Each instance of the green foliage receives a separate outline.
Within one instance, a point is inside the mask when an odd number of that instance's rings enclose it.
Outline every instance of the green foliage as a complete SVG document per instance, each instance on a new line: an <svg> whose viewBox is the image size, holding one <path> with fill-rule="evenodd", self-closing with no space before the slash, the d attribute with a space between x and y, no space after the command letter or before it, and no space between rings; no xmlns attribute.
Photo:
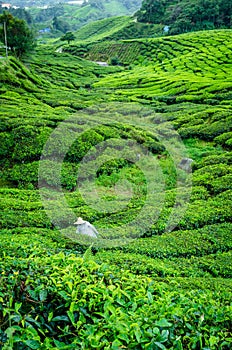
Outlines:
<svg viewBox="0 0 232 350"><path fill-rule="evenodd" d="M231 182L231 172L232 168L230 165L222 164L218 163L220 164L210 165L201 168L194 173L194 184L204 186L206 187L208 191L215 193L220 193L223 191L230 190L232 189Z"/></svg>
<svg viewBox="0 0 232 350"><path fill-rule="evenodd" d="M61 19L56 16L53 19L53 20L52 24L54 29L64 33L67 33L70 29L70 27L68 23Z"/></svg>
<svg viewBox="0 0 232 350"><path fill-rule="evenodd" d="M165 235L149 238L136 240L136 241L122 248L123 251L144 254L151 257L156 258L186 257L190 258L192 256L202 256L223 251L231 250L231 238L230 236L231 224L212 225L207 225L203 228L198 230L184 231L173 232Z"/></svg>
<svg viewBox="0 0 232 350"><path fill-rule="evenodd" d="M110 60L110 64L113 65L119 65L120 63L120 61L118 57L116 56L112 57Z"/></svg>
<svg viewBox="0 0 232 350"><path fill-rule="evenodd" d="M139 46L137 42L132 42L126 43L118 41L102 41L104 42L90 44L83 47L82 45L71 45L63 50L65 51L94 61L103 61L110 62L110 60L113 56L117 56L121 63L127 65L134 62L138 56L139 52Z"/></svg>
<svg viewBox="0 0 232 350"><path fill-rule="evenodd" d="M169 32L172 34L179 34L185 32L207 29L222 28L231 28L231 21L232 9L230 3L220 0L185 0L181 1L151 0L144 0L141 8L136 14L138 21L152 23L161 23L164 25L169 25Z"/></svg>
<svg viewBox="0 0 232 350"><path fill-rule="evenodd" d="M35 38L33 32L28 27L25 21L12 16L10 13L5 12L4 14L0 16L0 23L5 23L7 39L7 43L13 55L16 55L17 57L21 57L35 48ZM5 29L1 28L0 33L0 39L5 45L5 35L4 30Z"/></svg>
<svg viewBox="0 0 232 350"><path fill-rule="evenodd" d="M5 188L0 189L1 234L0 247L0 347L20 349L92 349L199 349L226 350L231 348L231 292L232 288L231 253L231 138L231 30L223 30L152 39L142 39L117 42L79 43L67 48L95 60L108 60L116 54L125 67L103 67L63 52L54 52L54 46L42 45L33 57L24 61L25 65L12 57L7 64L4 59L0 64L1 142L1 183ZM185 188L176 183L177 174L190 182L191 175L178 168L179 159L174 162L158 135L170 140L170 124L183 136L187 156L193 159L192 186ZM141 225L148 217L153 216L154 202L149 204L145 213L141 213L147 194L146 177L153 179L155 174L157 183L165 181L165 188L158 191L155 182L149 189L155 193L157 203L163 203L159 217L143 232L141 237L125 244L131 232L129 223L140 215ZM162 174L158 175L150 168L146 175L136 164L120 156L121 141L132 140L147 149L156 160ZM120 232L120 246L113 249L106 244L104 250L98 241L87 249L88 242L79 243L73 224L73 215L80 216L94 224L107 243ZM51 209L45 210L37 188L39 161L43 147L52 131L65 119L65 132L54 131L53 147L46 149L49 158L39 164L48 169L43 179L50 205L54 210L50 221ZM111 141L114 159L102 155L100 166L94 171L99 150L106 151L106 141ZM78 136L66 152L60 175L57 172L57 157L65 153L70 134ZM173 232L166 233L166 225L171 213L182 218ZM80 162L85 155L90 162L88 170L77 179ZM92 207L78 188L79 183L85 186L94 203ZM104 211L94 207L98 198L104 200L109 211ZM64 195L72 214L65 212L62 197ZM97 125L86 132L90 116ZM59 196L50 189L57 188L60 181L62 188ZM112 123L103 124L105 116L111 117ZM182 207L186 199L190 201L184 213ZM111 212L116 200L120 210ZM88 181L95 176L95 189ZM139 102L139 106L128 104L121 102ZM142 128L148 120L150 129ZM103 27L99 37L106 34ZM129 185L120 187L121 181ZM107 233L107 228L112 228L112 233ZM75 114L76 119L67 119Z"/></svg>
<svg viewBox="0 0 232 350"><path fill-rule="evenodd" d="M91 22L99 20L110 20L111 17L118 16L130 16L137 10L138 10L141 4L141 0L127 0L87 1L89 2L84 1L82 5L74 4L69 3L67 0L60 3L50 4L50 6L45 8L40 9L33 4L32 5L29 10L31 16L35 24L38 29L53 28L48 34L44 32L42 35L43 39L50 37L57 37L57 33L59 36L60 31L69 30L73 31L80 30L87 25L91 26ZM77 37L80 35L77 31ZM53 22L56 25L53 27ZM90 35L92 34L90 29ZM83 40L83 37L79 39ZM56 31L58 29L58 33Z"/></svg>
<svg viewBox="0 0 232 350"><path fill-rule="evenodd" d="M201 257L192 257L184 258L179 256L178 258L152 258L144 254L134 253L127 253L117 250L118 251L103 252L97 253L95 260L115 264L118 270L127 270L136 275L147 275L154 278L181 277L189 278L190 277L201 278L205 279L208 278L219 277L231 279L232 275L232 271L230 262L231 256L231 251L227 252L217 252L217 254L211 254Z"/></svg>
<svg viewBox="0 0 232 350"><path fill-rule="evenodd" d="M6 298L1 300L1 335L6 346L10 345L23 347L51 349L51 347L61 348L66 347L73 349L82 346L89 348L108 349L124 346L136 349L139 342L141 349L171 348L175 343L180 348L190 349L195 345L222 347L229 348L230 342L228 335L231 324L231 311L228 305L222 305L223 300L231 295L226 293L206 291L191 291L183 293L176 290L171 291L167 290L165 284L156 283L148 278L135 276L125 271L119 273L111 269L106 265L99 265L93 261L79 258L74 255L66 256L63 252L58 254L44 257L30 257L18 260L8 256L1 258L5 268L10 267L9 272L4 271L1 280L1 286ZM206 306L205 299L211 302L210 306Z"/></svg>
<svg viewBox="0 0 232 350"><path fill-rule="evenodd" d="M161 36L163 33L162 26L158 25L147 24L136 22L130 17L124 16L116 16L108 18L96 21L92 21L79 29L76 33L76 38L78 42L93 42L107 40L117 40L130 39L144 37L152 37Z"/></svg>
<svg viewBox="0 0 232 350"><path fill-rule="evenodd" d="M92 21L79 29L76 33L76 39L77 41L81 41L92 42L102 40L111 36L126 27L132 21L130 17L124 16L119 16L115 17L111 17L96 21Z"/></svg>
<svg viewBox="0 0 232 350"><path fill-rule="evenodd" d="M8 12L12 14L13 16L26 21L28 25L32 24L32 17L30 13L24 8L18 8L10 7L8 10ZM0 13L2 14L5 10L2 6L0 9Z"/></svg>
<svg viewBox="0 0 232 350"><path fill-rule="evenodd" d="M229 62L230 52L230 31L216 31L214 32L203 32L159 39L135 40L118 44L121 49L120 60L123 64L127 61L135 63L134 53L136 52L137 64L132 70L125 71L112 78L107 77L95 85L95 87L102 87L103 91L111 89L117 94L116 99L127 101L136 101L152 107L159 113L165 113L164 118L170 120L178 130L181 136L186 139L195 138L210 141L214 140L219 144L230 150L231 113L228 108L230 101L229 91L231 86L230 76L231 70ZM117 54L116 46L111 43L102 43L91 47L88 56L95 55L93 59L102 58L107 59L107 56L103 57L101 52L106 51L108 55L112 47ZM122 47L128 45L127 55L132 44L134 54L128 59L124 57ZM225 50L218 49L220 45L220 40L224 41ZM227 62L222 72L220 62ZM201 46L201 40L205 44ZM228 52L228 58L224 55ZM178 76L182 77L180 81Z"/></svg>
<svg viewBox="0 0 232 350"><path fill-rule="evenodd" d="M13 133L13 137L14 147L12 154L12 159L18 162L23 161L25 162L37 160L40 158L43 147L45 143L51 132L51 128L45 127L40 128L28 125L24 126L20 126L14 129Z"/></svg>
<svg viewBox="0 0 232 350"><path fill-rule="evenodd" d="M58 4L54 4L54 6L50 6L46 8L40 9L37 8L36 11L34 8L30 8L30 12L33 18L35 23L39 22L40 23L47 23L47 21L51 20L55 17L63 16L65 12L65 8L64 7L61 3L56 3Z"/></svg>
<svg viewBox="0 0 232 350"><path fill-rule="evenodd" d="M113 34L109 36L109 39L114 40L125 40L137 38L151 38L161 36L163 35L163 26L159 24L140 23L138 22L132 21L134 22L130 23L125 27L119 30Z"/></svg>
<svg viewBox="0 0 232 350"><path fill-rule="evenodd" d="M168 1L162 0L158 0L152 1L148 0L144 0L142 3L141 9L135 14L138 16L138 20L142 22L153 23L158 23L162 22L164 14L165 14L165 8L168 4Z"/></svg>
<svg viewBox="0 0 232 350"><path fill-rule="evenodd" d="M75 35L71 32L66 32L66 34L59 39L62 41L67 41L68 43L68 45L71 41L75 40Z"/></svg>
<svg viewBox="0 0 232 350"><path fill-rule="evenodd" d="M226 132L216 137L215 138L215 142L217 142L217 143L222 145L226 148L231 149L232 144L231 140L232 142L232 132Z"/></svg>

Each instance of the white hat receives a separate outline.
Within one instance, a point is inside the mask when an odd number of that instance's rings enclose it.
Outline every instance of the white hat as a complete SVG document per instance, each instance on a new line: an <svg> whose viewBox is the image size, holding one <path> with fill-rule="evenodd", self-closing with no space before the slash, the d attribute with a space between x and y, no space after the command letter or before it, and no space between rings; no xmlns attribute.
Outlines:
<svg viewBox="0 0 232 350"><path fill-rule="evenodd" d="M78 217L77 221L73 223L76 225L80 225L86 222L87 221L85 221L80 217Z"/></svg>

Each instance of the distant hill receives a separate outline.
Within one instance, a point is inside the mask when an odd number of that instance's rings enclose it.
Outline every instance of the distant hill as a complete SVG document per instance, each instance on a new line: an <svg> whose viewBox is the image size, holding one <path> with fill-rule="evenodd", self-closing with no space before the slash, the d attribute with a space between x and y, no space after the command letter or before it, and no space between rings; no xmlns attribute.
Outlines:
<svg viewBox="0 0 232 350"><path fill-rule="evenodd" d="M208 29L227 28L231 28L232 22L232 1L214 0L143 0L142 7L137 13L137 17L140 22L161 24L168 26L169 32L171 34L179 34L185 32Z"/></svg>
<svg viewBox="0 0 232 350"><path fill-rule="evenodd" d="M133 20L131 17L127 16L116 16L118 17L113 17L100 20L89 23L84 26L74 33L77 41L87 41L91 42L101 40L113 35L119 31L120 31L130 24Z"/></svg>
<svg viewBox="0 0 232 350"><path fill-rule="evenodd" d="M104 19L114 16L119 16L132 15L141 7L142 0L98 0L96 1L92 0L87 1L89 2L85 2L81 5L76 4L72 4L68 2L62 3L55 2L50 6L46 8L39 8L37 5L30 8L29 11L31 15L36 26L41 26L41 30L44 27L54 27L54 18L57 18L59 22L59 26L55 28L62 32L72 31L76 30L80 28L86 24L97 20Z"/></svg>
<svg viewBox="0 0 232 350"><path fill-rule="evenodd" d="M131 16L117 16L91 22L87 24L75 32L76 41L78 42L82 41L89 42L93 42L105 40L120 40L137 38L148 37L155 37L160 36L163 32L163 27L159 25L140 23L136 22Z"/></svg>

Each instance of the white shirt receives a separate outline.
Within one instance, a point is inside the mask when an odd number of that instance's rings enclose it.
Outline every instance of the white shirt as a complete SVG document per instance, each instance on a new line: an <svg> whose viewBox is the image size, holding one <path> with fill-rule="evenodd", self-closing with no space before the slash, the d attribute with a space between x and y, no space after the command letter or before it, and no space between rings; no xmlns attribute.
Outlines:
<svg viewBox="0 0 232 350"><path fill-rule="evenodd" d="M76 231L77 233L87 235L87 236L97 238L97 237L99 234L95 227L88 222L87 221L82 224L77 225L77 231Z"/></svg>

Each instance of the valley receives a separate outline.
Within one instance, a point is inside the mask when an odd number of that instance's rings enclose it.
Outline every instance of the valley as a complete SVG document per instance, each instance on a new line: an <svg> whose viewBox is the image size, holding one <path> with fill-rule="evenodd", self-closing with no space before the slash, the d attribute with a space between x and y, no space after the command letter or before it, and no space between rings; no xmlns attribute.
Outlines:
<svg viewBox="0 0 232 350"><path fill-rule="evenodd" d="M138 37L133 28L134 38L129 35L131 27L137 24L123 15L87 24L79 30L79 37L69 44L54 39L38 45L35 52L21 61L12 56L0 61L1 166L0 315L0 349L164 349L186 350L191 349L229 350L232 345L232 267L231 205L232 155L232 29L222 29L199 31L170 36ZM93 224L102 236L96 240L82 240L77 236L74 221L79 216ZM181 160L188 158L193 166L186 171L180 167ZM106 61L108 66L99 66L95 61Z"/></svg>

